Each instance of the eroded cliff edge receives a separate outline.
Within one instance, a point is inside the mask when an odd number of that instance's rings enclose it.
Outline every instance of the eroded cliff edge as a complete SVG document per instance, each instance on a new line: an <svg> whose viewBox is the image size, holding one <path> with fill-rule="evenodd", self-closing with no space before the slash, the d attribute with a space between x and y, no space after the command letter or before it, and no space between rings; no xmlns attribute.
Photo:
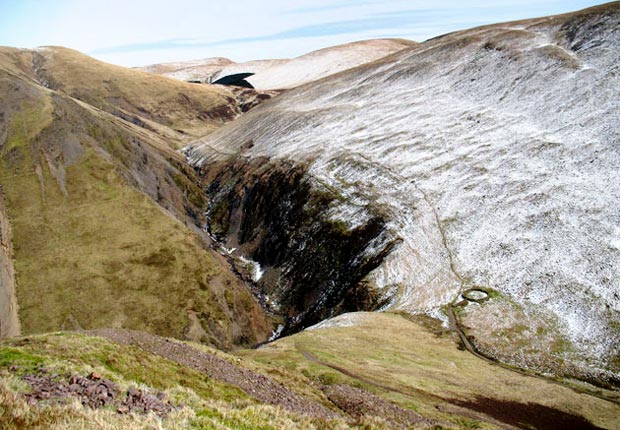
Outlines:
<svg viewBox="0 0 620 430"><path fill-rule="evenodd" d="M16 336L20 335L20 326L18 316L18 309L15 291L15 276L13 264L13 253L11 228L6 210L2 188L0 186L0 338L4 338Z"/></svg>

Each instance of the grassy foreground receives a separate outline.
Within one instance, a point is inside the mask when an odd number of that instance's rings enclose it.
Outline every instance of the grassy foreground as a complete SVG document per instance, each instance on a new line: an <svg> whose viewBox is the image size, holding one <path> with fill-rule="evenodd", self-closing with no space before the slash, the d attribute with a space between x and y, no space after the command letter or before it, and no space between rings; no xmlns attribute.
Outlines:
<svg viewBox="0 0 620 430"><path fill-rule="evenodd" d="M611 429L620 428L620 408L618 404L575 392L569 388L522 375L482 361L465 351L457 349L451 335L436 326L436 322L422 318L412 321L400 315L381 313L356 313L335 317L339 322L330 327L305 331L293 336L281 339L262 348L243 354L269 366L281 366L289 371L310 376L332 384L345 383L363 387L400 405L455 428L492 428L496 425L512 425L518 428L568 428L579 423L579 419L573 421L572 415L585 418L578 428L588 428L588 420L595 427ZM513 417L503 412L513 410ZM610 393L618 399L618 393ZM556 426L546 420L557 422Z"/></svg>
<svg viewBox="0 0 620 430"><path fill-rule="evenodd" d="M117 344L101 338L72 333L57 333L4 341L0 346L0 429L45 428L55 429L66 428L146 429L152 428L221 429L453 429L614 429L620 426L620 408L617 404L577 393L565 387L517 374L479 360L467 353L456 349L451 339L427 326L425 321L412 321L401 316L388 314L358 313L337 317L335 326L306 331L274 342L256 350L239 351L234 356L200 344L182 344L188 348L217 357L240 368L261 374L281 384L309 401L322 405L338 415L329 418L294 412L284 407L261 403L251 392L217 379L211 371L202 372L183 364L184 357L164 357L138 346ZM122 391L134 385L144 390L161 390L177 409L162 419L154 414L120 414L112 407L93 409L70 400L63 402L50 400L29 404L23 395L31 389L22 379L23 375L35 373L42 368L56 375L97 373L116 382ZM362 395L353 402L333 394L339 392ZM418 416L424 419L408 424L399 417Z"/></svg>
<svg viewBox="0 0 620 430"><path fill-rule="evenodd" d="M0 348L0 429L151 429L155 428L220 429L309 429L348 428L343 419L326 422L293 414L277 407L260 404L235 387L218 382L196 371L173 362L147 353L135 347L114 344L99 338L82 335L58 333L44 336L35 336L26 340L6 341ZM20 393L28 392L28 386L20 379L20 375L34 372L42 366L49 372L60 374L87 374L94 371L115 382L123 390L135 385L141 389L162 391L178 409L162 419L153 414L141 414L120 415L113 408L91 409L75 401L61 402L52 400L34 405L29 404ZM11 372L6 369L17 365L17 372Z"/></svg>

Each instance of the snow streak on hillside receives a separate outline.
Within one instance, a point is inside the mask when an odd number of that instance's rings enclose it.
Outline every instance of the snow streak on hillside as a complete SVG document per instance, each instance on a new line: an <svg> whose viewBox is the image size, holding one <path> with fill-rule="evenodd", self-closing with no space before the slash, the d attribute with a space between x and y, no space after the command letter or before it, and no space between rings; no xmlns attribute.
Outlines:
<svg viewBox="0 0 620 430"><path fill-rule="evenodd" d="M550 328L570 338L580 357L605 368L608 359L620 353L620 335L617 329L620 312L620 46L620 4L616 2L579 13L485 27L440 37L381 61L292 90L196 144L192 163L206 165L242 151L243 156L310 162L310 175L338 190L347 201L332 208L331 216L354 226L368 216L362 208L369 201L389 215L391 229L404 241L369 277L377 287L397 293L391 307L436 315L465 288L477 285L495 289L517 308L534 309L553 318L557 325ZM501 318L518 318L516 311Z"/></svg>

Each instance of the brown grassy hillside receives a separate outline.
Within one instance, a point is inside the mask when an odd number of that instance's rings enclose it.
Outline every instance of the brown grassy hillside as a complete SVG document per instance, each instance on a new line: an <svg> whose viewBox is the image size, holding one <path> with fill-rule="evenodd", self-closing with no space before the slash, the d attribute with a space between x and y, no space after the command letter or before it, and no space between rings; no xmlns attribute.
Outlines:
<svg viewBox="0 0 620 430"><path fill-rule="evenodd" d="M3 66L7 67L6 63L13 63L9 66L43 86L65 94L147 129L155 131L175 143L210 133L227 121L234 119L240 112L237 102L231 92L223 87L194 85L146 73L138 70L125 68L101 62L76 51L60 47L47 47L34 50L17 50L9 48L1 48L0 55L4 57Z"/></svg>
<svg viewBox="0 0 620 430"><path fill-rule="evenodd" d="M23 334L68 329L110 326L139 329L172 337L189 338L228 348L235 344L251 344L265 340L271 327L257 302L216 253L206 249L195 231L206 205L192 172L164 138L144 128L66 95L73 92L72 85L85 85L79 96L94 103L100 97L105 111L114 108L101 88L78 80L92 66L91 76L106 76L106 68L97 70L87 57L72 56L77 65L66 68L60 66L59 56L74 51L52 50L50 67L59 82L77 76L71 85L58 85L63 91L50 90L38 84L27 72L26 56L44 55L27 51L3 50L0 54L0 94L4 95L0 109L0 183L12 232L17 300ZM159 98L133 97L130 85L116 93L144 108L154 106L166 97L166 88L159 93ZM194 130L210 128L210 119L197 124ZM205 109L212 102L205 98ZM181 111L170 113L169 119Z"/></svg>
<svg viewBox="0 0 620 430"><path fill-rule="evenodd" d="M26 428L64 429L69 428L148 429L157 428L277 430L282 429L396 430L415 429L487 429L590 430L618 428L618 404L579 393L568 388L493 366L455 348L449 335L433 328L424 319L412 321L397 315L381 313L343 314L323 327L281 339L260 349L227 354L202 345L175 341L141 333L118 330L103 330L88 334L58 333L0 342L0 421L7 430ZM79 386L70 391L63 388L76 374L86 386L112 386L107 405L83 406L80 401L89 400L88 390ZM147 415L138 409L129 414L119 406L133 387L153 396L151 414ZM175 407L167 415L160 412L161 403ZM42 388L50 389L41 401Z"/></svg>

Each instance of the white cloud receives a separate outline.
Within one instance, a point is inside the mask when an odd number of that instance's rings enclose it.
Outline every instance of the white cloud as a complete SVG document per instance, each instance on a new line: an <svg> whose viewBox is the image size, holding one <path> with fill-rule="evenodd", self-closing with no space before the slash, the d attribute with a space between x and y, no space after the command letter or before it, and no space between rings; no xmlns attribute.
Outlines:
<svg viewBox="0 0 620 430"><path fill-rule="evenodd" d="M293 2L280 0L264 1L239 0L231 1L179 0L174 2L158 0L28 0L16 1L0 0L0 45L31 47L42 45L63 45L91 54L105 61L126 65L139 65L157 62L220 56L228 57L238 61L260 58L290 57L330 45L382 35L403 36L420 40L446 32L479 24L573 10L595 4L588 0L504 1L475 0L467 2L452 0L358 0L300 0ZM183 46L166 47L171 40L184 40Z"/></svg>

